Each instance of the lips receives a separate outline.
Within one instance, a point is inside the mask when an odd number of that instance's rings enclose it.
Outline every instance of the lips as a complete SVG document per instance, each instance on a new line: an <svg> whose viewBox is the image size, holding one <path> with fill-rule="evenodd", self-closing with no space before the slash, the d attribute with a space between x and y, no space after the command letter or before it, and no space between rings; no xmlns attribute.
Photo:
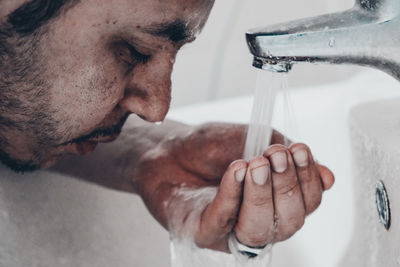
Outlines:
<svg viewBox="0 0 400 267"><path fill-rule="evenodd" d="M70 153L80 155L86 155L94 151L98 144L99 143L106 143L111 142L117 139L119 135L120 134L113 134L113 135L98 137L80 141L70 143L64 146L65 150L63 151Z"/></svg>
<svg viewBox="0 0 400 267"><path fill-rule="evenodd" d="M102 143L106 143L111 142L117 139L119 135L119 133L115 133L115 134L108 135L106 136L102 136L90 138L86 140L82 141L85 142L91 142Z"/></svg>
<svg viewBox="0 0 400 267"><path fill-rule="evenodd" d="M85 155L94 151L98 143L104 143L111 142L117 139L121 132L121 130L125 122L129 115L129 112L121 118L119 122L112 127L103 129L98 129L87 135L79 137L64 143L59 144L64 147L64 152L71 153L81 155Z"/></svg>

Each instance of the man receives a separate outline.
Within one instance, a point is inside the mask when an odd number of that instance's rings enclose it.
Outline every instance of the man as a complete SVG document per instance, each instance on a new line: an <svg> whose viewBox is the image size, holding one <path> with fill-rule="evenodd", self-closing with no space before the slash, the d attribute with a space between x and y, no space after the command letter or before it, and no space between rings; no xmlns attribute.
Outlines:
<svg viewBox="0 0 400 267"><path fill-rule="evenodd" d="M194 40L204 25L212 7L214 0L146 0L31 0L0 0L1 23L0 32L0 152L2 163L17 172L26 172L52 166L65 154L83 155L93 152L89 157L70 157L60 161L53 169L114 189L139 194L151 212L162 225L170 230L171 219L184 221L188 214L179 214L180 218L171 218L171 203L176 202L176 193L181 188L201 188L218 185L218 193L212 201L201 213L194 236L197 246L228 252L227 239L232 231L241 244L251 247L259 247L289 238L302 227L306 215L314 211L320 203L323 190L332 187L334 177L327 168L315 163L309 149L304 144L295 144L288 148L282 145L282 136L274 132L271 146L264 155L248 162L241 159L246 128L240 125L208 124L195 127L167 121L160 126L149 123L163 121L169 108L171 83L170 78L176 54L183 45ZM137 114L130 117L122 133L121 129L130 114ZM93 153L98 143L111 142L101 146Z"/></svg>

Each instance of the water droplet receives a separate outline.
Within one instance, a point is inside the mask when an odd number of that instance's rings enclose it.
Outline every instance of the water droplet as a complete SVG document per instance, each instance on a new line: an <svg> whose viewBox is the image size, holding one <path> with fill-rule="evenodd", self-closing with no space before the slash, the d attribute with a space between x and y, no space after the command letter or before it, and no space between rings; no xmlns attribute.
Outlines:
<svg viewBox="0 0 400 267"><path fill-rule="evenodd" d="M291 190L287 193L289 197L293 196L293 191Z"/></svg>
<svg viewBox="0 0 400 267"><path fill-rule="evenodd" d="M157 122L154 123L157 125L162 125L164 123L161 121Z"/></svg>
<svg viewBox="0 0 400 267"><path fill-rule="evenodd" d="M331 37L329 41L329 47L333 47L331 48L335 47L336 43L336 41L334 37Z"/></svg>

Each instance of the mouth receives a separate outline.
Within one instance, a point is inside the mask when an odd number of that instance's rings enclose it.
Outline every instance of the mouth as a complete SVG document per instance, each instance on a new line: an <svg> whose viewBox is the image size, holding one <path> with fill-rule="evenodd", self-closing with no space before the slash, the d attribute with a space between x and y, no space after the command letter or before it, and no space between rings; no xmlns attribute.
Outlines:
<svg viewBox="0 0 400 267"><path fill-rule="evenodd" d="M111 142L117 139L120 134L120 131L111 134L98 136L96 137L88 138L84 140L79 141L75 141L75 143L88 142L100 143L104 143Z"/></svg>
<svg viewBox="0 0 400 267"><path fill-rule="evenodd" d="M121 132L123 126L128 118L129 114L126 114L118 123L111 127L102 129L98 129L87 135L82 136L61 144L70 150L80 155L83 155L91 152L94 150L98 143L104 143L111 142L117 139Z"/></svg>

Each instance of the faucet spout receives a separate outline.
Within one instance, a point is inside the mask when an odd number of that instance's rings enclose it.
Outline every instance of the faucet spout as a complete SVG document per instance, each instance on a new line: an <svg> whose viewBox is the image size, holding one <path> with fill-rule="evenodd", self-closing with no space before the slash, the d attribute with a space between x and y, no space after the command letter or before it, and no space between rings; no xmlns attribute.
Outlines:
<svg viewBox="0 0 400 267"><path fill-rule="evenodd" d="M323 62L337 64L354 64L378 68L392 75L400 81L400 0L359 0L352 9L342 12L304 19L260 29L249 30L246 35L248 45L254 57L253 66L263 69L281 72L288 72L293 64L301 62Z"/></svg>

